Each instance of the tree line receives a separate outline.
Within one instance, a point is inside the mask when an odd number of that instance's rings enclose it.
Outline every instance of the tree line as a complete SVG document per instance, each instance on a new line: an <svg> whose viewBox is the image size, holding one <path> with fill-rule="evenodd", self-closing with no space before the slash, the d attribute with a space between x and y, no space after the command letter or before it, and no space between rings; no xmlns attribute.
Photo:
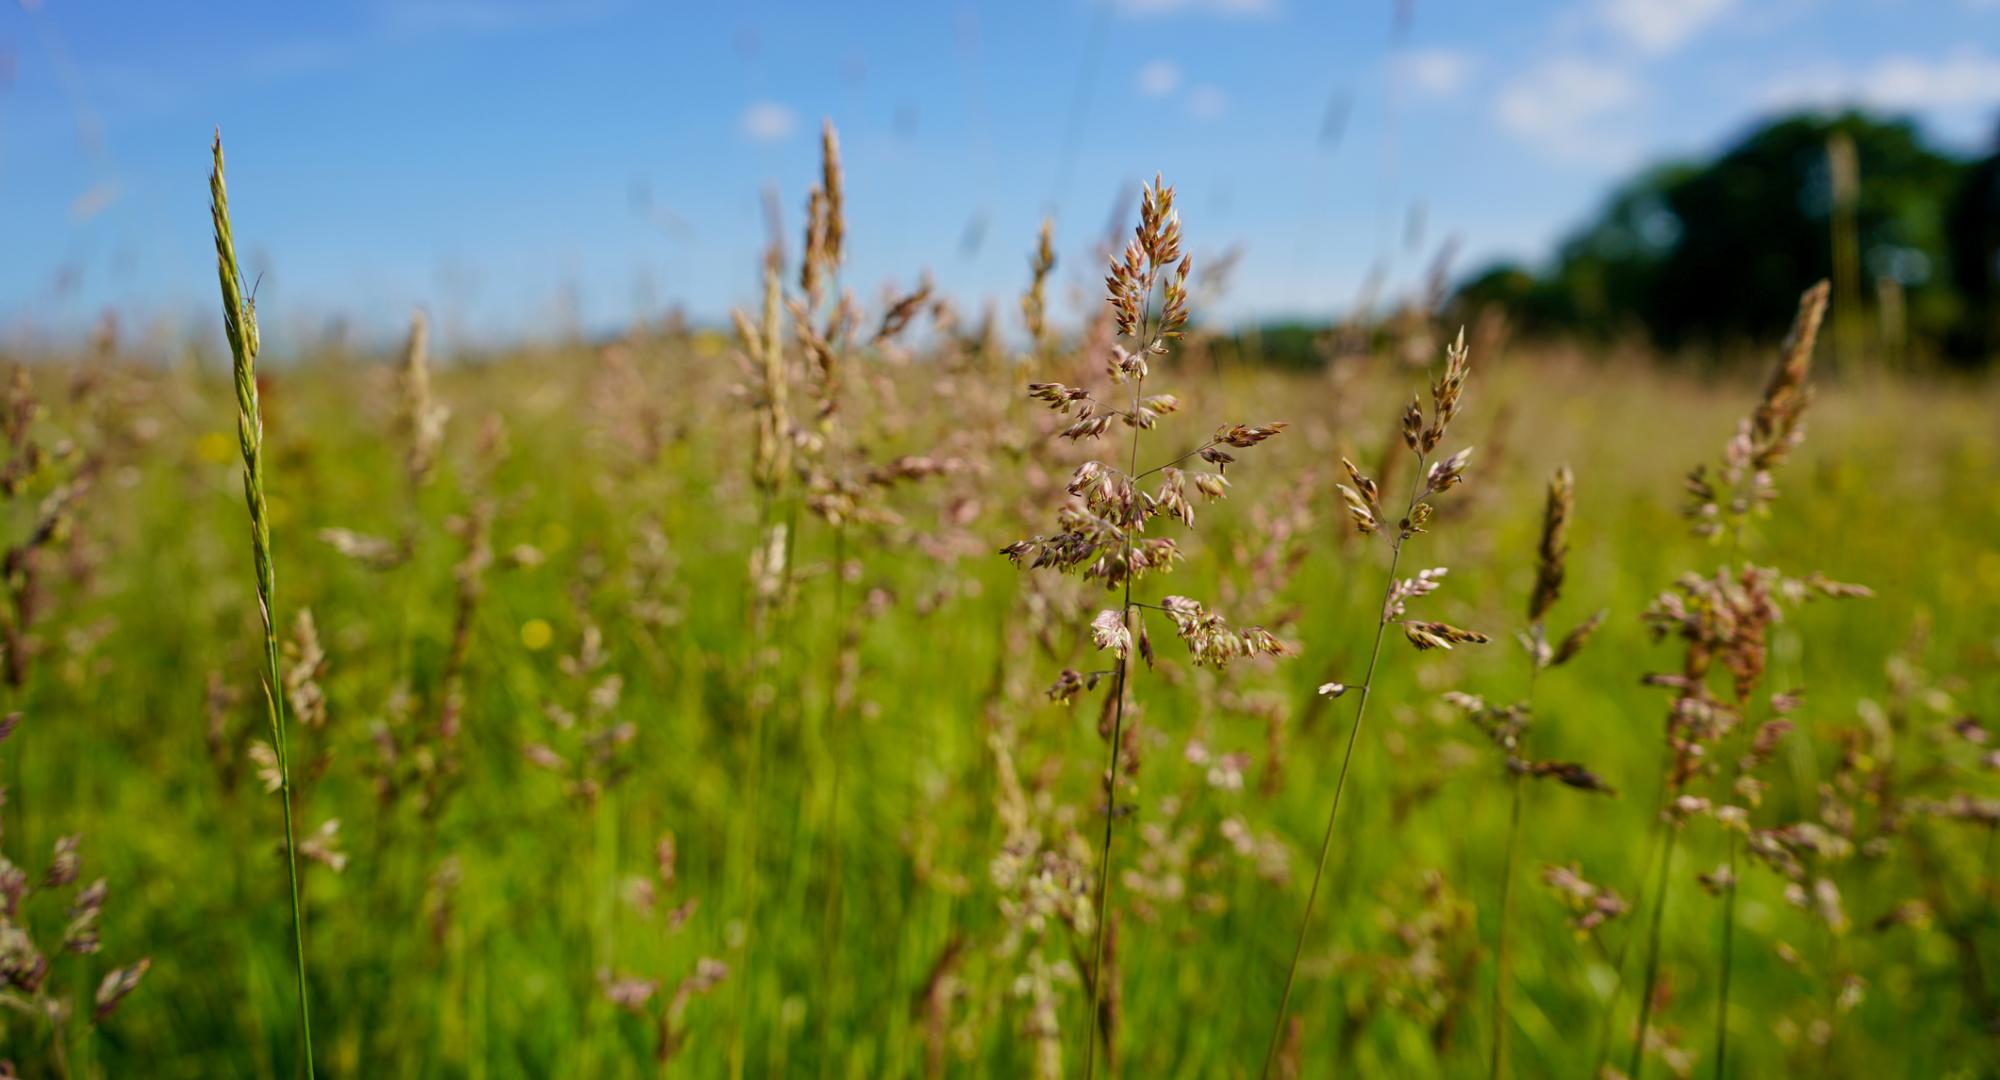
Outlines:
<svg viewBox="0 0 2000 1080"><path fill-rule="evenodd" d="M1492 305L1505 310L1516 329L1530 335L1643 336L1666 350L1713 349L1740 341L1763 340L1782 330L1802 282L1833 280L1835 353L1894 362L1909 357L1940 357L1961 365L1984 365L2000 354L2000 131L1986 156L1968 159L1931 143L1911 120L1852 112L1791 115L1759 124L1708 161L1674 161L1650 166L1616 188L1595 217L1565 239L1543 266L1507 262L1486 266L1459 285L1451 305L1468 312Z"/></svg>

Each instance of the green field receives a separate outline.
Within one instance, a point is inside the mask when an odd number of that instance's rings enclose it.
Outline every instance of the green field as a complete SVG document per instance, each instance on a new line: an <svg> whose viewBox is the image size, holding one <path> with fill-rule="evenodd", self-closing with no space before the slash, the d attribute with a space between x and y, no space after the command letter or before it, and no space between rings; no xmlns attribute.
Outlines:
<svg viewBox="0 0 2000 1080"><path fill-rule="evenodd" d="M13 2L0 24L0 1080L987 1080L2000 1080L2000 2L1062 0L1001 4L649 4L607 0L389 0L325 5Z"/></svg>
<svg viewBox="0 0 2000 1080"><path fill-rule="evenodd" d="M603 347L552 348L440 367L432 393L450 412L430 482L413 487L395 364L324 355L261 368L277 609L296 705L323 691L324 720L291 726L316 1054L327 1075L1016 1075L1083 1071L1090 935L1063 915L1087 910L1102 830L1100 687L1065 708L1043 693L1064 667L1088 669L1101 588L1009 566L1001 546L1049 528L1074 463L1126 451L1126 428L1073 449L1047 437L1065 422L1024 396L1025 366L1006 349L852 350L830 460L847 475L907 453L932 455L942 474L880 487L868 519L833 528L800 482L753 483L758 407L728 338L652 329ZM1629 1055L1644 927L1668 696L1640 676L1680 668L1676 644L1652 642L1639 616L1685 570L1713 571L1732 551L1691 537L1680 515L1684 472L1717 456L1762 382L1476 341L1465 408L1447 441L1480 449L1402 568L1451 567L1444 589L1411 607L1496 639L1444 654L1387 641L1293 1003L1301 1075L1480 1075L1488 1069L1508 782L1493 747L1442 696L1453 689L1505 704L1527 693L1524 626L1546 476L1565 462L1577 476L1568 573L1551 632L1607 608L1599 636L1535 685L1534 756L1588 763L1617 797L1528 782L1514 919L1510 1062L1519 1076L1580 1075ZM279 803L260 782L262 652L226 371L213 356L150 367L103 355L34 365L36 467L9 503L20 683L4 691L20 727L3 745L6 855L39 884L59 836L81 836L82 883L107 878L98 954L59 953L70 889L28 895L19 915L50 964L39 994L8 989L0 1045L25 1075L293 1076L300 1067ZM1993 382L1835 371L1825 378L1773 510L1744 534L1737 559L1872 586L1874 598L1804 603L1772 630L1766 692L1805 689L1752 825L1807 821L1853 840L1808 866L1838 891L1840 915L1787 902L1784 878L1745 860L1733 954L1729 1057L1737 1075L1975 1076L1995 1073L1994 767L1964 716L1990 721L2000 700L2000 562ZM1198 506L1198 530L1159 520L1188 557L1133 598L1185 593L1295 645L1296 656L1197 669L1162 618L1152 629L1159 665L1130 679L1138 767L1113 844L1115 1071L1126 1076L1256 1076L1272 1025L1353 708L1313 688L1361 677L1387 551L1354 535L1335 491L1341 459L1408 461L1392 430L1426 371L1376 354L1296 377L1217 363L1196 344L1148 380L1180 395L1182 411L1145 434L1141 465L1194 445L1218 423L1288 421L1283 436L1237 455L1229 500ZM1723 831L1699 817L1683 829L1667 892L1652 1073L1709 1071L1723 906L1695 880L1727 857ZM1575 932L1541 868L1570 862L1633 905L1590 937ZM89 1024L98 979L143 955L152 967L114 1014ZM29 544L47 496L79 473L89 478L41 544ZM1100 362L1064 345L1042 361L1102 382ZM788 527L783 573L752 561L774 524ZM321 537L327 528L388 541L354 559ZM310 609L324 660L297 656L297 621Z"/></svg>

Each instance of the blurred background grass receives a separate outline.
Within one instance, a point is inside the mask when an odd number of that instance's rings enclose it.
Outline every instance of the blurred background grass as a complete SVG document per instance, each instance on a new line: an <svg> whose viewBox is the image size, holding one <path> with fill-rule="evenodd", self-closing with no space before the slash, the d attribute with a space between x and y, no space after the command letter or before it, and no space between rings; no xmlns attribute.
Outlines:
<svg viewBox="0 0 2000 1080"><path fill-rule="evenodd" d="M277 371L266 386L283 626L309 605L326 649L327 724L295 737L303 834L336 817L347 868L307 867L312 987L328 1072L463 1075L629 1074L649 1069L653 1029L605 1002L599 969L678 981L705 955L729 964L729 981L689 1006L682 1069L859 1076L921 1071L925 1020L911 1003L952 941L968 942L948 1020L948 1072L1023 1074L1032 1061L989 866L1000 842L987 729L999 709L1019 728L1018 767L1053 803L1086 806L1101 760L1092 712L1007 693L1005 637L1019 575L991 551L1031 526L1010 514L1021 481L1003 458L950 483L988 508L961 529L938 521L944 492L904 492L907 529L949 551L857 544L866 589L893 595L860 624L859 708L836 732L826 726L835 658L826 532L801 531L798 606L777 635L781 693L763 715L761 780L748 781L747 557L758 531L741 458L748 416L721 406L726 366L684 337L662 334L612 347L514 356L439 379L456 417L411 563L370 571L313 538L326 526L394 535L404 524L392 481L401 466L387 369L331 359ZM33 679L11 697L27 720L7 744L9 853L32 869L57 836L81 832L87 869L113 882L103 936L117 954L151 953L148 981L96 1038L77 1038L71 1068L105 1075L286 1075L294 1054L275 812L243 757L258 717L255 633L224 384L196 369L137 371L102 364L76 406L48 372L49 429L108 449L61 571L51 574ZM1306 473L1315 521L1288 602L1302 656L1209 683L1163 645L1164 671L1134 684L1144 721L1140 814L1120 840L1121 864L1176 883L1157 895L1122 885L1123 1069L1133 1075L1244 1075L1270 1020L1346 715L1313 706L1312 687L1358 667L1381 567L1335 523L1329 463L1380 428L1419 373L1379 363L1350 379L1169 370L1165 379L1200 415L1288 419L1295 427L1245 465L1168 589L1213 597L1240 568L1223 556ZM1603 367L1506 352L1477 365L1464 432L1485 465L1413 559L1454 569L1437 614L1496 632L1522 621L1544 475L1564 461L1579 475L1570 580L1557 622L1610 608L1600 641L1540 684L1539 752L1589 762L1624 793L1616 802L1532 787L1520 923L1517 1066L1526 1076L1588 1072L1608 969L1532 876L1543 863L1568 863L1637 899L1666 702L1637 677L1675 662L1636 621L1654 592L1719 553L1687 537L1674 508L1683 469L1715 453L1757 388L1632 365ZM1801 740L1771 798L1772 814L1807 813L1859 708L1888 700L1883 661L1928 628L1916 662L1939 672L1960 711L1991 714L2000 580L1990 381L1854 377L1827 388L1754 551L1759 559L1874 586L1874 600L1808 605L1773 640L1774 686L1807 686ZM1505 785L1475 733L1437 704L1446 688L1512 701L1526 677L1523 655L1505 642L1443 656L1391 652L1378 685L1384 720L1366 740L1299 997L1309 1074L1334 1065L1405 1074L1482 1068ZM1736 991L1742 1070L1979 1075L1994 1066L1959 957L1937 929L1869 927L1919 887L1905 860L1860 860L1841 881L1856 930L1835 944L1785 904L1772 874L1746 870ZM396 694L432 702L452 630L454 542L439 526L482 493L474 418L503 416L512 453L494 467L496 565L473 629L460 788L434 817L370 791L375 726L400 724ZM579 711L592 683L561 670L595 626L636 736L599 802L581 804L522 750L554 739L544 703ZM1668 1023L1699 1047L1711 1008L1715 906L1692 885L1692 870L1720 860L1720 840L1692 834L1667 927ZM951 437L969 397L1011 393L1007 367L890 365L878 375L910 405L876 414L885 440L918 448ZM1981 941L1991 941L1987 832L1918 823ZM678 931L632 904L628 879L654 877L655 840L677 837L677 882L657 906L699 901ZM1830 1048L1813 1043L1833 947L1869 981ZM1263 790L1267 722L1244 701L1263 696L1286 717L1281 789ZM1249 755L1241 791L1212 785L1188 743ZM1224 838L1231 819L1276 843L1283 871L1268 874ZM838 920L825 935L828 827L839 828ZM630 416L649 415L667 437L649 454L618 437ZM1399 933L1429 917L1446 925L1426 963ZM227 690L218 749L203 744L211 677ZM45 1061L33 1028L9 1022L9 1055ZM836 767L845 775L837 827L826 810ZM1043 415L1021 403L1006 423L1038 431ZM1782 941L1807 958L1797 970L1773 957ZM1029 657L1037 688L1061 664ZM544 557L509 566L517 544Z"/></svg>

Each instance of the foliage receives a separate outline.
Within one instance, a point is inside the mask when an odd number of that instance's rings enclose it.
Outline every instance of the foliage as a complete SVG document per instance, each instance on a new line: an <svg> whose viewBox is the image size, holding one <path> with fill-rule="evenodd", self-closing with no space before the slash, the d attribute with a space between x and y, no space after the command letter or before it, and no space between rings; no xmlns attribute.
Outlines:
<svg viewBox="0 0 2000 1080"><path fill-rule="evenodd" d="M1540 272L1506 263L1477 272L1460 287L1456 300L1467 306L1500 304L1533 330L1572 330L1595 334L1641 329L1667 348L1767 340L1785 327L1799 282L1835 276L1842 183L1830 144L1850 140L1856 166L1851 211L1858 255L1855 302L1878 317L1883 282L1893 282L1907 313L1908 332L1921 342L1962 344L1967 320L1990 318L1991 294L1970 294L1952 268L1976 257L1965 251L1978 237L1948 226L1948 214L1973 170L1964 162L1930 145L1911 122L1848 112L1835 115L1803 114L1770 121L1747 133L1708 162L1672 162L1648 168L1616 189L1596 217L1562 244L1548 268Z"/></svg>

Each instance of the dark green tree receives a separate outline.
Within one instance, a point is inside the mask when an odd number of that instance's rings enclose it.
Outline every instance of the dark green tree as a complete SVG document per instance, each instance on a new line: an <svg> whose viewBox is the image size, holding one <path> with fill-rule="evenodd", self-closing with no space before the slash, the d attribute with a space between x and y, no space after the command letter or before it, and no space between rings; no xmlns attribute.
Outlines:
<svg viewBox="0 0 2000 1080"><path fill-rule="evenodd" d="M1782 330L1802 286L1834 274L1835 185L1828 147L1838 133L1853 142L1859 180L1852 211L1864 305L1879 277L1895 278L1907 297L1910 331L1923 339L1940 340L1961 312L1949 275L1944 210L1962 179L1964 164L1928 148L1911 122L1884 121L1851 112L1834 117L1797 116L1771 123L1747 136L1711 165L1687 176L1663 192L1666 206L1682 225L1682 235L1663 261L1647 321L1668 342L1697 338L1764 337Z"/></svg>
<svg viewBox="0 0 2000 1080"><path fill-rule="evenodd" d="M1853 293L1844 318L1869 325L1881 279L1899 285L1911 336L1930 343L1961 339L1968 316L1967 280L1988 282L1973 304L1992 310L1992 234L1988 231L1984 271L1959 269L1962 257L1946 215L1957 197L1971 217L1994 227L1994 182L1962 196L1969 166L1927 145L1912 122L1848 112L1835 115L1801 114L1761 124L1706 164L1675 163L1653 167L1615 190L1595 219L1564 242L1546 270L1535 276L1509 265L1490 268L1467 282L1457 297L1464 304L1504 303L1524 328L1610 335L1640 328L1662 345L1703 347L1742 340L1763 340L1782 332L1802 286L1835 275L1836 244L1848 245ZM1854 184L1842 204L1831 145L1843 139L1853 148ZM1836 229L1837 216L1852 228Z"/></svg>
<svg viewBox="0 0 2000 1080"><path fill-rule="evenodd" d="M1954 283L1965 304L1967 315L1950 341L1956 356L1981 363L2000 357L2000 130L1995 131L1993 153L1967 170L1963 183L1948 212L1947 225L1952 245L1951 274Z"/></svg>

